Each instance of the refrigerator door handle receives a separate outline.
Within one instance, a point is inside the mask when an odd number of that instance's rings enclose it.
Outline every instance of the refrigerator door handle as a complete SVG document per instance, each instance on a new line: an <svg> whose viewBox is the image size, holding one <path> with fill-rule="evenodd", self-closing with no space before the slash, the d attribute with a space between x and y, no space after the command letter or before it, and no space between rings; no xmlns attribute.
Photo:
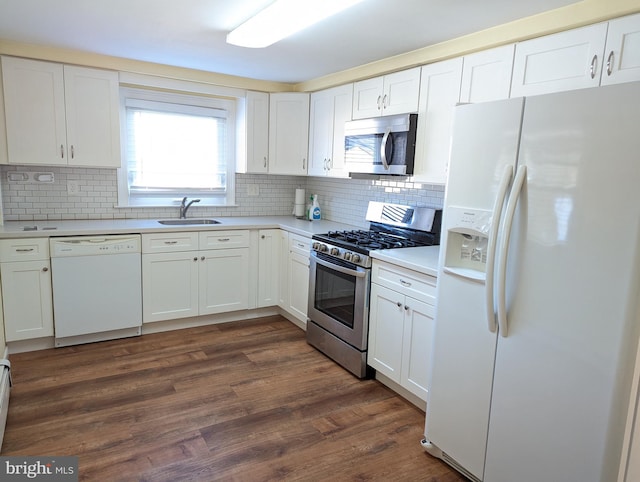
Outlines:
<svg viewBox="0 0 640 482"><path fill-rule="evenodd" d="M494 305L494 275L498 233L503 207L513 175L513 165L505 165L495 201L493 209L491 225L488 241L486 271L485 291L486 299L486 310L488 326L490 332L495 333L496 329L496 319Z"/></svg>
<svg viewBox="0 0 640 482"><path fill-rule="evenodd" d="M518 167L507 205L505 216L505 222L501 233L500 254L498 262L497 301L498 324L500 333L502 337L508 337L508 324L506 302L506 275L508 252L515 211L527 174L526 166L523 165Z"/></svg>

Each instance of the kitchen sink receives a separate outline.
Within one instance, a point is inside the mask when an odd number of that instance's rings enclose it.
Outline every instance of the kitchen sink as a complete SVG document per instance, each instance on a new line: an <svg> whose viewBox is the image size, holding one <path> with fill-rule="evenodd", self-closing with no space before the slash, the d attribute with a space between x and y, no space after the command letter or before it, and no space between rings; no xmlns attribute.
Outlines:
<svg viewBox="0 0 640 482"><path fill-rule="evenodd" d="M220 221L213 219L206 219L190 218L185 219L175 219L159 220L158 223L165 225L207 225L220 224Z"/></svg>

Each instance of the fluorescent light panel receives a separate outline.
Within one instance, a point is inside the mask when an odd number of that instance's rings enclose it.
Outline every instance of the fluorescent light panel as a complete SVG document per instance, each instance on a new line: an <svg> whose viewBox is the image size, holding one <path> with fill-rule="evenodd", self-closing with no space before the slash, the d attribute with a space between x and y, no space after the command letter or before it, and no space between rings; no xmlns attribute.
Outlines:
<svg viewBox="0 0 640 482"><path fill-rule="evenodd" d="M263 48L306 28L363 0L277 0L238 27L227 35L227 43L250 48Z"/></svg>

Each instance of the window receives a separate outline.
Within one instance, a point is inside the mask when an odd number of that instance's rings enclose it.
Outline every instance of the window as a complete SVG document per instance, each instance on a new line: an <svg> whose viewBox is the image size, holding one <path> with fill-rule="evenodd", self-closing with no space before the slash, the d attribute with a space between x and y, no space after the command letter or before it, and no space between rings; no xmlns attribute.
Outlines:
<svg viewBox="0 0 640 482"><path fill-rule="evenodd" d="M201 198L199 205L234 205L235 139L234 101L225 99L130 88L121 88L121 104L123 124L123 158L119 176L119 205L124 206L171 206L184 196Z"/></svg>

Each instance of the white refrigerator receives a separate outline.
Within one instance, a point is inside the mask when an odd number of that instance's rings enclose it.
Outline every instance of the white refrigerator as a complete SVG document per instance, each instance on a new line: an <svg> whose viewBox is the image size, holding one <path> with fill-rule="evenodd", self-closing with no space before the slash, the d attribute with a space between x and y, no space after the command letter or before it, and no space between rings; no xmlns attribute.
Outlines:
<svg viewBox="0 0 640 482"><path fill-rule="evenodd" d="M444 460L472 479L489 482L592 481L612 482L618 478L640 321L640 82L614 86L457 107L443 220L434 341L423 445L426 451Z"/></svg>

